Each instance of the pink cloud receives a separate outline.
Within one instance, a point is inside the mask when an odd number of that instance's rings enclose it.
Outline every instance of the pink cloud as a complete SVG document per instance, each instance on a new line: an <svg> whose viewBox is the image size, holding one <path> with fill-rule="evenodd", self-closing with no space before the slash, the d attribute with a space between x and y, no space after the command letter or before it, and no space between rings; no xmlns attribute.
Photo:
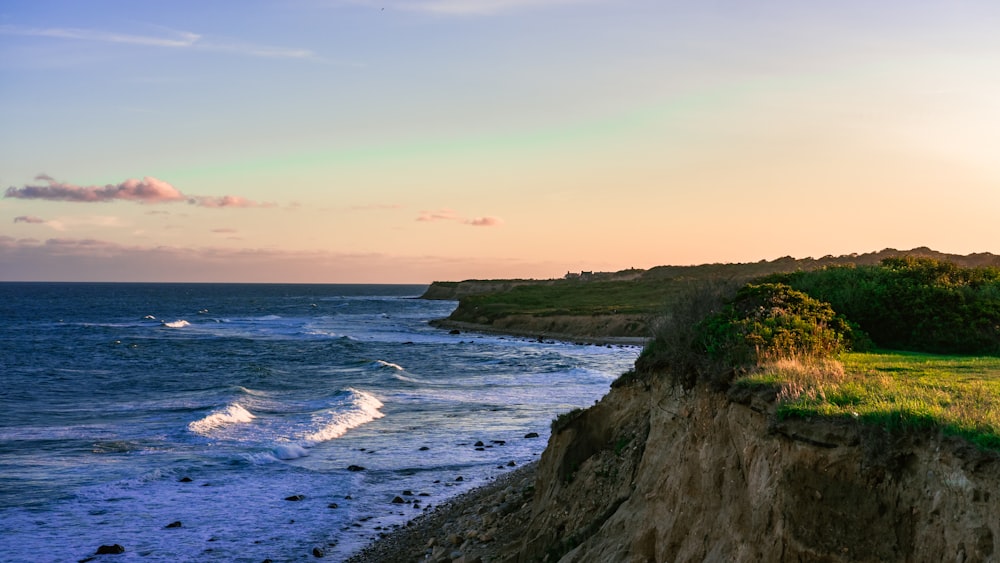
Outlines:
<svg viewBox="0 0 1000 563"><path fill-rule="evenodd" d="M148 176L142 180L128 179L119 184L110 184L103 186L81 186L57 181L45 174L40 174L34 179L43 181L46 185L27 185L21 188L9 187L5 193L5 197L25 199L34 199L81 202L107 202L117 200L137 201L143 203L160 203L181 201L186 198L181 192L168 183Z"/></svg>
<svg viewBox="0 0 1000 563"><path fill-rule="evenodd" d="M45 182L44 185L26 185L20 188L10 186L6 191L4 197L21 199L81 202L109 202L119 200L132 201L144 204L186 202L192 205L209 208L230 208L271 207L275 204L258 202L239 196L188 196L167 182L148 176L141 180L128 179L118 184L110 184L103 186L81 186L58 181L45 174L39 174L34 180Z"/></svg>
<svg viewBox="0 0 1000 563"><path fill-rule="evenodd" d="M46 222L44 219L34 216L19 216L14 218L13 222L16 223L42 224Z"/></svg>
<svg viewBox="0 0 1000 563"><path fill-rule="evenodd" d="M473 226L484 227L488 227L499 226L503 224L503 220L499 218L493 217L477 217L472 219L465 221L466 224Z"/></svg>
<svg viewBox="0 0 1000 563"><path fill-rule="evenodd" d="M217 229L213 229L210 231L214 233L225 234L233 234L239 232L235 229L231 228L215 228Z"/></svg>
<svg viewBox="0 0 1000 563"><path fill-rule="evenodd" d="M197 206L209 208L240 208L263 207L273 207L274 203L261 203L238 196L225 195L220 197L208 196L193 196L188 199L188 203Z"/></svg>
<svg viewBox="0 0 1000 563"><path fill-rule="evenodd" d="M488 216L466 219L456 211L448 208L444 208L437 211L422 211L416 220L422 222L449 221L457 221L471 226L488 227L503 225L502 219Z"/></svg>
<svg viewBox="0 0 1000 563"><path fill-rule="evenodd" d="M0 235L0 281L188 281L359 283L426 283L435 279L500 278L506 276L530 278L560 275L571 268L571 264L527 262L521 259L474 256L397 255L375 253L350 253L315 250L284 250L260 248L182 247L151 245L123 244L93 239L53 238L44 241L30 238L16 238Z"/></svg>

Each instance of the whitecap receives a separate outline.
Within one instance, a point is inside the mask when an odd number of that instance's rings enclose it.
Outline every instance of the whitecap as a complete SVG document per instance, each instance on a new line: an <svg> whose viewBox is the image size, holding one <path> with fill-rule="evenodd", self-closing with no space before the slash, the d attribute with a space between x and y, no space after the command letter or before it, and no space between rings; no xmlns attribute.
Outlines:
<svg viewBox="0 0 1000 563"><path fill-rule="evenodd" d="M181 328L185 327L190 326L189 322L185 320L179 320L172 322L162 322L162 326L170 328Z"/></svg>
<svg viewBox="0 0 1000 563"><path fill-rule="evenodd" d="M376 364L383 367L389 367L403 372L404 368L397 364L389 362L382 360L376 360Z"/></svg>
<svg viewBox="0 0 1000 563"><path fill-rule="evenodd" d="M211 414L201 419L189 423L188 428L193 432L200 434L205 434L216 428L232 424L247 423L255 419L256 417L237 403L232 403L223 409L215 411Z"/></svg>
<svg viewBox="0 0 1000 563"><path fill-rule="evenodd" d="M363 391L348 389L348 397L340 407L312 416L313 427L317 430L305 435L304 439L311 444L336 439L343 435L349 430L385 416L379 409L384 406L382 402L374 396Z"/></svg>

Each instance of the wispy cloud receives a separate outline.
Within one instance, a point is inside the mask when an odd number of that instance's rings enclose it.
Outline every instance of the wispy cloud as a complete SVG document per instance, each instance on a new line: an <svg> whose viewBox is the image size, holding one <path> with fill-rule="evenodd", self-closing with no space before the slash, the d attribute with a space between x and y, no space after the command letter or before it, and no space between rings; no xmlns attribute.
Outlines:
<svg viewBox="0 0 1000 563"><path fill-rule="evenodd" d="M0 26L0 34L42 37L103 42L176 48L192 47L202 38L198 34L187 32L171 32L161 37L146 35L125 34L92 29L74 28L42 28L28 27L5 24Z"/></svg>
<svg viewBox="0 0 1000 563"><path fill-rule="evenodd" d="M14 218L13 222L16 223L41 224L47 223L44 219L36 216L19 216Z"/></svg>
<svg viewBox="0 0 1000 563"><path fill-rule="evenodd" d="M503 225L503 220L499 218L486 216L473 218L469 219L465 218L455 210L447 208L434 211L422 211L416 220L420 222L454 221L468 225L482 227L491 227Z"/></svg>
<svg viewBox="0 0 1000 563"><path fill-rule="evenodd" d="M192 32L164 29L161 34L142 35L84 28L40 28L5 24L0 26L0 34L38 37L120 44L149 46L153 47L224 52L264 58L312 59L319 60L317 54L307 49L270 46L238 41L228 41L223 39L211 38Z"/></svg>
<svg viewBox="0 0 1000 563"><path fill-rule="evenodd" d="M217 229L212 229L211 232L221 234L234 234L238 232L236 229L230 228L215 228Z"/></svg>
<svg viewBox="0 0 1000 563"><path fill-rule="evenodd" d="M395 7L404 9L451 15L489 15L517 9L544 8L542 7L591 3L601 0L415 0L417 1L396 2Z"/></svg>
<svg viewBox="0 0 1000 563"><path fill-rule="evenodd" d="M118 184L110 184L103 186L83 186L57 181L44 173L34 178L45 183L20 187L9 187L4 194L5 198L36 200L63 201L89 203L123 200L146 204L174 203L185 201L192 205L210 208L227 208L272 207L276 204L258 202L239 196L188 196L167 182L148 176L141 180L128 179Z"/></svg>
<svg viewBox="0 0 1000 563"><path fill-rule="evenodd" d="M240 196L231 196L227 195L222 197L204 196L193 196L188 199L189 204L210 208L241 208L264 207L273 207L277 204L266 202L258 202L244 198Z"/></svg>
<svg viewBox="0 0 1000 563"><path fill-rule="evenodd" d="M488 227L499 226L503 224L502 219L494 217L477 217L472 219L466 220L465 223L469 225L483 227Z"/></svg>
<svg viewBox="0 0 1000 563"><path fill-rule="evenodd" d="M435 211L422 211L416 220L420 222L429 222L444 221L461 220L461 218L456 211L446 208Z"/></svg>
<svg viewBox="0 0 1000 563"><path fill-rule="evenodd" d="M526 262L519 258L508 259L477 256L395 255L371 253L267 249L263 248L177 247L161 245L122 244L91 238L78 239L63 237L41 240L0 235L0 280L99 281L200 281L362 283L379 281L385 283L425 283L434 279L468 279L476 276L493 277L537 277L539 271L566 272L572 264L543 264Z"/></svg>

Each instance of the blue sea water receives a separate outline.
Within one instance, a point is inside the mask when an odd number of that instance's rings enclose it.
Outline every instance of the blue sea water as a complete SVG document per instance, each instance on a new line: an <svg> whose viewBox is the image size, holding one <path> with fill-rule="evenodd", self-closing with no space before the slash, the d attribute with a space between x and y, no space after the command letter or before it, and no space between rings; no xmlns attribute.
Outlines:
<svg viewBox="0 0 1000 563"><path fill-rule="evenodd" d="M639 348L591 346L472 334L453 335L428 325L429 320L448 316L455 302L417 300L425 286L184 284L0 283L0 559L7 561L77 561L93 556L100 544L124 545L125 554L97 558L118 561L311 561L313 547L323 548L329 560L342 560L381 534L451 497L534 459L543 451L551 419L568 409L589 405L606 393L609 383L633 364ZM404 491L412 491L406 504L390 502Z"/></svg>

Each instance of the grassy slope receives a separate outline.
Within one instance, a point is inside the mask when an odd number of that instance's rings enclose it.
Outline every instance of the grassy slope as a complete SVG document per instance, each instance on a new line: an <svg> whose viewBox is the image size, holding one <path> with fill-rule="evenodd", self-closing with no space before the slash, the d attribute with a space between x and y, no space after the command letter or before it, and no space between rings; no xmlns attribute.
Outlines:
<svg viewBox="0 0 1000 563"><path fill-rule="evenodd" d="M793 361L778 362L736 381L737 385L779 387L779 417L831 416L836 417L857 417L867 422L901 428L939 428L948 434L961 436L984 448L1000 451L1000 357L948 356L905 352L882 351L874 353L843 353L838 360L808 367Z"/></svg>

